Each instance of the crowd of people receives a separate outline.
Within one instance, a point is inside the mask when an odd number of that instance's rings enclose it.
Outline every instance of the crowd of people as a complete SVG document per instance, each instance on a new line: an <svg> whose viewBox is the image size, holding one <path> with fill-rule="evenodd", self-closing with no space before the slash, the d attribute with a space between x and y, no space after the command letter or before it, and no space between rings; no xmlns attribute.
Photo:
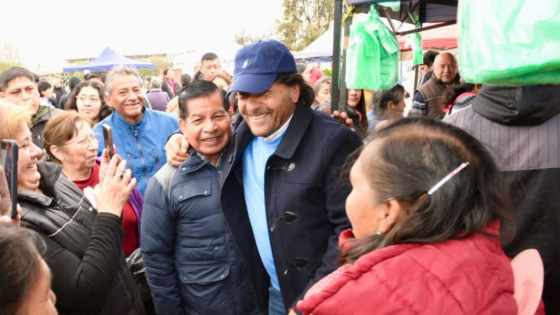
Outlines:
<svg viewBox="0 0 560 315"><path fill-rule="evenodd" d="M331 112L331 78L305 63L297 63L287 47L276 40L264 40L243 47L236 55L234 77L221 70L219 56L209 52L202 57L200 71L193 75L183 74L177 83L173 69L165 69L159 77L142 78L135 69L119 65L107 72L91 72L82 82L76 77L69 79L67 92L61 81L45 82L24 68L14 67L0 73L0 140L11 139L18 141L17 218L8 216L7 183L1 185L0 262L0 314L31 314L423 314L517 314L526 303L520 302L511 259L527 248L538 249L545 267L544 291L536 296L534 314L560 313L558 257L558 189L560 108L553 103L560 97L558 85L511 87L492 86L462 81L454 54L428 51L421 66L421 86L413 93L411 111L406 110L407 93L402 85L374 92L349 87L343 113ZM112 128L113 148L105 145L103 125Z"/></svg>

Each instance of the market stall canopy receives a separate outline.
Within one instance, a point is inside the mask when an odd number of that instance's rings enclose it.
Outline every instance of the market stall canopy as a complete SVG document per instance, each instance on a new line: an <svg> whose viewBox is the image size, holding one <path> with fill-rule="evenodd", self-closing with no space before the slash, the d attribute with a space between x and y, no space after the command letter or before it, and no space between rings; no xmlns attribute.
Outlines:
<svg viewBox="0 0 560 315"><path fill-rule="evenodd" d="M395 12L388 8L386 11L390 18L396 20L407 23L412 23L407 13L418 14L420 23L456 22L457 12L458 0L401 0L401 7L399 11ZM382 1L378 0L347 0L348 4L352 6L368 4L375 4L381 2L387 2L386 0Z"/></svg>
<svg viewBox="0 0 560 315"><path fill-rule="evenodd" d="M89 70L108 70L116 66L121 65L138 68L155 68L155 64L136 60L124 57L118 54L111 49L107 47L100 56L93 60L83 65L75 67L63 68L63 72L71 72Z"/></svg>
<svg viewBox="0 0 560 315"><path fill-rule="evenodd" d="M447 26L435 29L428 30L421 32L422 40L422 48L424 51L432 49L442 50L446 50L458 47L458 27L455 23L454 25ZM397 36L398 41L401 51L406 51L411 49L413 47L405 45L408 39L408 36Z"/></svg>
<svg viewBox="0 0 560 315"><path fill-rule="evenodd" d="M445 50L458 47L458 43L457 39L458 35L458 28L456 24L443 27L422 32L422 46L423 50L436 49L441 50ZM333 25L322 35L300 52L292 52L295 59L319 59L321 60L332 59L333 35ZM397 37L401 50L405 51L413 49L410 47L405 45L408 39L407 35ZM409 25L405 26L404 30L409 30L413 27ZM385 18L381 18L385 25L389 25ZM429 26L433 24L428 24L424 26Z"/></svg>

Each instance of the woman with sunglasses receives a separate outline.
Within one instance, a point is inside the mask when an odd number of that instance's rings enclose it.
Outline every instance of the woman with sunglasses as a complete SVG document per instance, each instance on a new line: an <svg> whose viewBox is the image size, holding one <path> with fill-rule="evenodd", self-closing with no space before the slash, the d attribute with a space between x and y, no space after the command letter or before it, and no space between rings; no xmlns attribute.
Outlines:
<svg viewBox="0 0 560 315"><path fill-rule="evenodd" d="M57 297L56 308L60 314L144 314L144 308L131 273L127 267L122 249L124 233L121 227L121 218L123 210L136 182L126 168L126 162L116 155L110 161L107 152L103 152L102 162L99 171L100 181L93 194L86 195L66 176L61 173L62 167L54 163L38 161L42 154L42 150L32 143L32 136L28 126L31 116L24 108L9 104L0 104L0 139L16 139L19 145L18 158L18 202L22 207L21 226L37 231L46 244L45 259L52 273L52 288ZM78 146L82 138L71 145Z"/></svg>
<svg viewBox="0 0 560 315"><path fill-rule="evenodd" d="M105 102L103 95L103 85L97 81L89 80L88 81L84 81L77 85L68 99L64 107L65 110L73 110L86 116L89 120L90 125L94 126L112 113L112 109Z"/></svg>
<svg viewBox="0 0 560 315"><path fill-rule="evenodd" d="M85 116L72 111L59 114L50 120L44 131L44 148L51 158L53 162L62 166L62 173L73 182L82 191L86 194L99 183L100 160L97 156L99 134L94 134ZM143 198L138 190L134 188L129 199L125 205L122 217L122 227L125 232L123 247L125 257L130 256L139 246L139 235Z"/></svg>

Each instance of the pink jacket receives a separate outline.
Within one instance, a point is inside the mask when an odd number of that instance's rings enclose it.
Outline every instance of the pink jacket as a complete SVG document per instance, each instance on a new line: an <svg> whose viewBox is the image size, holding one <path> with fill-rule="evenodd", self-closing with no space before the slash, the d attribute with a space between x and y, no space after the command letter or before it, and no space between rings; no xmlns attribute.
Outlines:
<svg viewBox="0 0 560 315"><path fill-rule="evenodd" d="M449 240L434 244L412 244L396 245L374 251L360 258L352 265L346 264L313 286L298 305L298 309L307 314L321 315L352 314L490 314L517 314L517 304L513 297L514 285L513 273L509 259L501 249L499 240L477 234L466 239L458 240ZM494 235L499 235L499 222L492 222L485 231ZM340 237L339 243L343 244L354 235L348 229Z"/></svg>

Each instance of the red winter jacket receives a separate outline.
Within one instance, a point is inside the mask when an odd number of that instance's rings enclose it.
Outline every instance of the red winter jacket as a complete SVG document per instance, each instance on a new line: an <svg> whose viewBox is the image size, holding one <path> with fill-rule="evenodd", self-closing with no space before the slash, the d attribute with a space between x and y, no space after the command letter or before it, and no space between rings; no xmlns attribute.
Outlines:
<svg viewBox="0 0 560 315"><path fill-rule="evenodd" d="M412 244L396 245L374 251L361 257L352 265L347 264L325 278L312 287L297 307L305 314L323 315L350 314L490 314L517 314L517 304L513 297L514 287L513 272L509 260L501 249L499 241L480 234L460 240L449 240L434 244ZM491 222L485 231L494 235L499 235L499 222ZM340 237L339 243L343 244L354 235L348 229Z"/></svg>

